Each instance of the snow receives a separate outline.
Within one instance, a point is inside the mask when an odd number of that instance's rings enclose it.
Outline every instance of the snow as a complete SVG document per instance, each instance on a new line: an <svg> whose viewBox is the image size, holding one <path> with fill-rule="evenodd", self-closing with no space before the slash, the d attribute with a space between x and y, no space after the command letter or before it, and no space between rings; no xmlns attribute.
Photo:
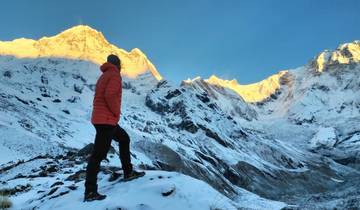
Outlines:
<svg viewBox="0 0 360 210"><path fill-rule="evenodd" d="M330 67L335 64L348 64L355 63L360 61L360 40L356 40L352 42L339 45L334 51L325 51L320 53L315 59L313 63L315 70L321 73L326 70L327 67Z"/></svg>
<svg viewBox="0 0 360 210"><path fill-rule="evenodd" d="M310 146L315 149L320 147L333 148L337 140L336 133L335 129L332 127L320 127L318 131L315 135L311 140L311 144Z"/></svg>
<svg viewBox="0 0 360 210"><path fill-rule="evenodd" d="M36 187L29 190L12 198L13 206L11 209L52 209L56 210L75 209L138 209L148 209L165 210L169 209L180 210L237 209L241 208L254 209L280 209L287 205L285 203L263 199L249 192L243 190L237 204L233 201L221 194L204 182L176 172L154 171L147 171L145 176L129 182L122 182L118 180L111 182L108 181L108 177L102 173L99 174L99 192L108 195L104 201L83 202L84 185L84 181L78 182L66 181L66 175L58 172L56 176L33 178L29 180L23 179L12 180L11 177L20 172L24 174L29 174L37 168L52 160L46 159L41 159L25 163L16 168L7 171L6 176L0 178L3 180L11 179L7 182L6 187L12 187L29 184ZM53 184L60 181L62 182L50 197L49 192L54 190ZM68 186L73 186L77 190L69 190Z"/></svg>
<svg viewBox="0 0 360 210"><path fill-rule="evenodd" d="M212 208L237 209L229 199L223 196L203 182L194 179L177 173L169 172L156 172L148 171L146 176L130 182L122 183L109 183L104 179L99 182L100 192L108 196L104 201L88 202L83 203L83 182L79 184L80 186L78 190L63 196L57 199L53 199L39 206L39 210L44 209L54 209L58 210L77 209L115 209L119 208L124 209L139 209L168 210L166 209L182 210L186 209L191 210L207 210ZM173 191L169 196L163 196L162 193Z"/></svg>
<svg viewBox="0 0 360 210"><path fill-rule="evenodd" d="M264 100L268 98L277 91L280 87L281 79L288 71L281 71L274 75L273 75L266 79L256 83L247 85L241 85L235 80L224 80L217 77L217 76L213 75L205 81L213 85L217 85L223 87L228 88L234 91L240 95L245 101L250 103L253 102L259 102Z"/></svg>
<svg viewBox="0 0 360 210"><path fill-rule="evenodd" d="M0 56L0 168L22 159L27 160L38 155L62 153L68 149L80 149L94 140L95 131L89 121L93 96L93 87L100 73L98 64L111 49L120 54L124 62L123 80L124 84L122 114L120 124L130 134L133 165L156 169L171 170L190 175L194 178L174 172L148 171L147 177L128 183L108 183L106 175L100 174L99 190L109 196L105 201L93 203L99 208L152 209L232 209L240 208L259 209L280 209L286 206L285 202L306 209L310 199L320 188L325 204L328 193L340 191L337 195L340 204L343 191L357 195L357 191L348 187L350 182L356 189L360 182L355 178L359 176L357 158L360 146L360 135L358 127L360 119L359 75L358 52L358 42L343 45L334 51L327 51L320 60L323 71L316 71L316 66L310 64L294 69L282 71L256 84L241 85L235 80L227 81L212 75L207 81L200 78L184 81L180 86L164 80L160 81L156 69L139 49L134 49L129 53L108 43L100 32L85 26L78 26L51 37L34 40L21 39L10 42L0 42L0 53L14 56ZM91 205L82 201L83 181L76 183L78 189L60 197L42 201L36 200L46 193L36 193L40 190L48 191L50 186L59 179L65 182L64 186L72 183L63 180L68 176L61 172L42 178L13 178L19 173L31 173L47 162L41 161L33 161L21 164L1 175L0 179L9 187L29 183L34 187L29 192L19 193L10 197L18 210L35 204L42 209L85 209ZM119 167L117 143L113 143L116 152L108 157L110 161L101 163L106 167ZM164 198L160 193L175 187L175 193ZM335 52L343 57L332 61L329 56ZM85 165L73 166L71 171L83 169ZM20 46L29 50L22 52L14 49ZM61 187L57 193L64 192L65 187ZM41 49L40 57L34 56ZM272 197L278 201L264 199ZM71 45L66 44L69 40L73 41ZM61 168L68 163L61 163ZM56 98L62 102L55 103ZM82 90L75 90L74 86Z"/></svg>
<svg viewBox="0 0 360 210"><path fill-rule="evenodd" d="M162 78L156 68L138 48L136 48L129 52L119 48L109 43L101 33L90 27L85 25L79 25L66 30L52 37L44 37L38 40L24 39L17 39L13 41L4 42L0 41L0 55L12 55L18 58L58 57L59 58L80 59L90 61L100 65L105 61L107 56L112 53L118 55L122 62L122 73L132 78L134 78L149 71L152 73L157 80L161 80Z"/></svg>

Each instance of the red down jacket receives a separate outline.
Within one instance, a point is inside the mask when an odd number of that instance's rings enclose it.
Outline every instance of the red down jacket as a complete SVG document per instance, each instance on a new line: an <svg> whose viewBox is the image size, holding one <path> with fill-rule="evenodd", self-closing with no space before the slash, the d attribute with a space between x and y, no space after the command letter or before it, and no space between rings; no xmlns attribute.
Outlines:
<svg viewBox="0 0 360 210"><path fill-rule="evenodd" d="M92 124L99 124L116 125L120 119L121 107L122 85L122 79L119 71L116 66L108 62L103 64L99 69L103 72L98 80L96 86L95 94L93 102L93 107L92 118L91 120Z"/></svg>

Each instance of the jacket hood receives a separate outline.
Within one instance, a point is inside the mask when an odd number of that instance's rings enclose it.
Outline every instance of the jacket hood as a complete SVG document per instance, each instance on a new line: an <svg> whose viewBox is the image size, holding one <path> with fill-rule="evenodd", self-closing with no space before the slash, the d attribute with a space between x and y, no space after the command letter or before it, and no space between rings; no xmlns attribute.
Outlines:
<svg viewBox="0 0 360 210"><path fill-rule="evenodd" d="M109 70L113 70L119 72L121 71L114 65L108 62L107 62L105 63L100 66L100 70L103 72L105 72Z"/></svg>

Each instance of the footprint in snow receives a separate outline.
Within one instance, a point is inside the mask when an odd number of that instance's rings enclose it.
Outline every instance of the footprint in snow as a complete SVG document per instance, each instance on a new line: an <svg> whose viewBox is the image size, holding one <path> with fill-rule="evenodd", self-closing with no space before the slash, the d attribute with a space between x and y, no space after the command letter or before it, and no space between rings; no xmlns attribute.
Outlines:
<svg viewBox="0 0 360 210"><path fill-rule="evenodd" d="M158 179L162 179L166 178L169 179L173 177L169 176L165 177L160 175L156 177ZM149 180L154 180L155 178L154 177L150 177L152 178L149 178Z"/></svg>
<svg viewBox="0 0 360 210"><path fill-rule="evenodd" d="M153 208L146 204L138 204L135 209L138 210L155 210Z"/></svg>

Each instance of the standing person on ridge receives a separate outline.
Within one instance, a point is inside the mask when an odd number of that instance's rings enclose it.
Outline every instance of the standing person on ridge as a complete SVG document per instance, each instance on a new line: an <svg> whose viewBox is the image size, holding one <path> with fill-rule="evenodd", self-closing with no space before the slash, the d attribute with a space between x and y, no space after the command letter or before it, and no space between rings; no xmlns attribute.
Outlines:
<svg viewBox="0 0 360 210"><path fill-rule="evenodd" d="M101 161L106 158L107 153L111 145L112 138L119 143L120 158L124 175L124 181L129 181L136 178L144 176L146 172L138 172L134 170L131 163L130 150L130 139L126 131L118 125L120 117L121 109L122 83L122 79L120 74L121 66L121 62L117 55L109 55L107 58L107 62L100 67L102 74L98 80L96 86L95 94L93 102L93 109L91 121L96 130L95 142L93 151L88 161L86 172L85 190L84 201L102 200L106 198L106 195L102 195L98 193L97 181L97 177L100 167Z"/></svg>

